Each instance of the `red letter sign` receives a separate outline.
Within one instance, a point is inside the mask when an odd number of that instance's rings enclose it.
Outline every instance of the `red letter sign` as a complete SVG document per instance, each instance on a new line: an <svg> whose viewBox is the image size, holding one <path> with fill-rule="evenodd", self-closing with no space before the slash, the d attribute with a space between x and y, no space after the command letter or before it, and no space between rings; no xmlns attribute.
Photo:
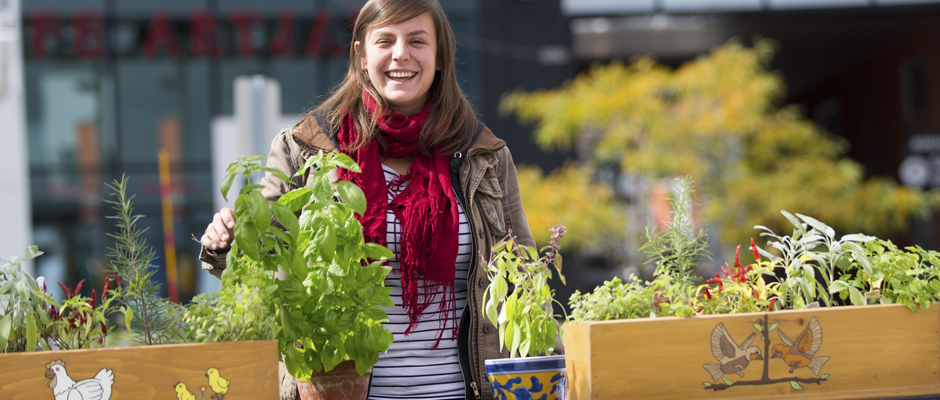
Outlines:
<svg viewBox="0 0 940 400"><path fill-rule="evenodd" d="M217 30L216 20L213 14L204 9L193 12L191 16L191 52L193 57L202 57L207 56L218 59L221 55L221 47L218 43L216 30Z"/></svg>
<svg viewBox="0 0 940 400"><path fill-rule="evenodd" d="M59 23L58 14L54 11L40 10L33 13L31 17L31 29L32 33L31 48L33 58L44 58L47 54L46 47L47 37L57 41L59 40Z"/></svg>
<svg viewBox="0 0 940 400"><path fill-rule="evenodd" d="M254 48L252 42L252 30L256 21L261 19L260 15L257 11L241 10L233 10L230 15L230 19L237 29L237 36L238 50L241 57L246 58L251 58L254 54Z"/></svg>
<svg viewBox="0 0 940 400"><path fill-rule="evenodd" d="M313 22L306 47L306 54L311 57L320 58L324 53L322 45L324 41L328 42L326 46L325 53L335 56L343 56L343 48L337 43L334 35L330 34L328 28L330 17L329 10L324 6L317 14Z"/></svg>
<svg viewBox="0 0 940 400"><path fill-rule="evenodd" d="M294 16L292 10L286 9L281 12L278 21L278 33L269 41L269 50L271 54L276 57L291 57L293 52L293 34L294 30L293 21Z"/></svg>
<svg viewBox="0 0 940 400"><path fill-rule="evenodd" d="M100 12L94 11L77 11L73 17L73 28L74 32L73 39L73 47L76 58L101 58L106 54L107 50L103 16Z"/></svg>
<svg viewBox="0 0 940 400"><path fill-rule="evenodd" d="M153 16L145 40L143 51L146 56L152 58L156 56L159 46L163 45L168 53L178 59L181 55L181 47L175 42L171 28L165 11L156 11Z"/></svg>

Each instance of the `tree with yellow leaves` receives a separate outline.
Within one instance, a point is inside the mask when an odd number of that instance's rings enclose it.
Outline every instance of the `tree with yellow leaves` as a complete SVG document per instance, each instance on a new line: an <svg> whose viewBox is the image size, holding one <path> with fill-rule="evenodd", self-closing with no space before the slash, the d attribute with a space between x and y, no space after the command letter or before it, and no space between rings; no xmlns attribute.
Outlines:
<svg viewBox="0 0 940 400"><path fill-rule="evenodd" d="M802 114L796 106L780 105L785 89L782 77L767 69L773 53L772 44L761 39L749 48L734 40L674 70L656 63L651 57L641 57L628 64L617 62L593 68L557 89L531 92L514 92L502 98L501 111L515 114L524 123L536 123L536 142L544 148L570 149L576 142L592 141L590 166L616 163L624 173L656 179L690 175L699 189L702 219L719 227L721 242L727 249L758 234L752 226L763 225L780 232L788 228L780 210L813 216L846 233L861 232L876 235L890 235L906 228L911 217L924 215L936 202L936 196L900 186L893 180L879 177L864 179L862 165L845 157L846 143L829 135ZM545 209L526 206L530 220L540 220ZM554 173L563 177L569 172L561 171Z"/></svg>

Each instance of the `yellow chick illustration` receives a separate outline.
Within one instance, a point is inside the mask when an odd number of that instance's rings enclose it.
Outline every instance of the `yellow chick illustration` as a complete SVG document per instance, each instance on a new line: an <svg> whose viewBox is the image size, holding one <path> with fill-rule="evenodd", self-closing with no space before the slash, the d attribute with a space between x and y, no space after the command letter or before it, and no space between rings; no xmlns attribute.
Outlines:
<svg viewBox="0 0 940 400"><path fill-rule="evenodd" d="M175 386L175 390L177 394L177 400L195 400L195 397L192 392L189 391L185 383L179 382Z"/></svg>
<svg viewBox="0 0 940 400"><path fill-rule="evenodd" d="M209 378L209 385L215 394L211 398L218 400L223 400L229 388L230 381L220 376L218 368L209 368L206 373L205 376Z"/></svg>

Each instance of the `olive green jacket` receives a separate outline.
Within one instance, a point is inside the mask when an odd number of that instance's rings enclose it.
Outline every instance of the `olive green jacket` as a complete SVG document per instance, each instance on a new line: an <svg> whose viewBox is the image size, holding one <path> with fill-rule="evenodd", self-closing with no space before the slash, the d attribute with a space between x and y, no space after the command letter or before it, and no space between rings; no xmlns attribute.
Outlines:
<svg viewBox="0 0 940 400"><path fill-rule="evenodd" d="M489 259L491 246L505 238L511 229L521 244L534 247L534 241L523 209L515 167L509 150L504 141L495 137L489 128L483 127L472 145L463 151L454 154L450 164L455 192L463 205L473 234L474 253L482 255L484 261ZM478 257L474 257L468 277L468 301L462 316L458 334L460 363L467 383L467 399L492 399L492 390L486 376L483 360L508 357L508 352L498 344L498 330L482 314L483 293L489 284L485 266ZM320 127L313 116L308 116L292 128L280 132L273 141L267 162L267 166L278 168L292 177L308 158L320 151L336 151L336 146ZM291 185L269 172L262 180L262 194L270 201L276 201L280 196L297 187L309 187L308 176L293 177ZM203 248L200 258L203 262L203 268L218 276L225 267L225 254L213 252Z"/></svg>

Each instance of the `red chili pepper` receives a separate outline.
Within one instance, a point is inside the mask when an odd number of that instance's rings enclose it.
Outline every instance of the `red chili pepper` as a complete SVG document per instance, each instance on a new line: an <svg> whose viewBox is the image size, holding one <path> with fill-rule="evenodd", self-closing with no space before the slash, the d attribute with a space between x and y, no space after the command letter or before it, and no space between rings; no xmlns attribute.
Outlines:
<svg viewBox="0 0 940 400"><path fill-rule="evenodd" d="M760 262L760 256L756 246L753 238L750 238L751 248L752 251L756 261Z"/></svg>
<svg viewBox="0 0 940 400"><path fill-rule="evenodd" d="M704 293L707 299L712 299L712 296L710 292L707 288L705 288Z"/></svg>
<svg viewBox="0 0 940 400"><path fill-rule="evenodd" d="M105 279L105 282L103 286L102 297L102 301L104 301L104 298L110 288L110 281L109 279Z"/></svg>
<svg viewBox="0 0 940 400"><path fill-rule="evenodd" d="M728 279L732 279L732 275L729 271L729 270L724 267L726 266L721 266L721 268L724 274Z"/></svg>
<svg viewBox="0 0 940 400"><path fill-rule="evenodd" d="M68 297L66 298L70 298L72 297L72 293L70 289L62 283L60 282L58 282L58 283L62 289L64 294Z"/></svg>
<svg viewBox="0 0 940 400"><path fill-rule="evenodd" d="M92 294L91 299L89 303L90 304L92 309L95 309L96 305L96 301L97 295L94 288L93 290L92 288Z"/></svg>
<svg viewBox="0 0 940 400"><path fill-rule="evenodd" d="M777 300L777 298L775 297L771 299L769 305L768 310L773 310L773 308Z"/></svg>
<svg viewBox="0 0 940 400"><path fill-rule="evenodd" d="M718 283L718 293L721 293L723 289L723 283L724 282L720 281Z"/></svg>
<svg viewBox="0 0 940 400"><path fill-rule="evenodd" d="M116 283L116 287L119 287L121 284L121 280L119 276L115 271L113 274L113 278L114 277Z"/></svg>
<svg viewBox="0 0 940 400"><path fill-rule="evenodd" d="M719 278L713 278L715 279L711 279L704 282L704 284L714 284L721 283L722 280Z"/></svg>
<svg viewBox="0 0 940 400"><path fill-rule="evenodd" d="M47 293L47 289L46 284L44 279L43 282L43 292L46 293Z"/></svg>
<svg viewBox="0 0 940 400"><path fill-rule="evenodd" d="M735 256L735 261L734 265L737 270L739 270L742 268L739 260L740 258L740 249L741 245L738 245L736 249Z"/></svg>
<svg viewBox="0 0 940 400"><path fill-rule="evenodd" d="M107 325L103 322L101 322L101 329L103 334L106 335L108 334L108 330Z"/></svg>
<svg viewBox="0 0 940 400"><path fill-rule="evenodd" d="M81 289L85 281L84 279L80 281L75 288L74 293L74 294L78 295L81 291Z"/></svg>
<svg viewBox="0 0 940 400"><path fill-rule="evenodd" d="M101 338L100 336L98 340L99 344L103 344L103 341L104 337L102 336Z"/></svg>
<svg viewBox="0 0 940 400"><path fill-rule="evenodd" d="M752 294L753 294L755 298L759 297L759 293L755 290L752 289Z"/></svg>

